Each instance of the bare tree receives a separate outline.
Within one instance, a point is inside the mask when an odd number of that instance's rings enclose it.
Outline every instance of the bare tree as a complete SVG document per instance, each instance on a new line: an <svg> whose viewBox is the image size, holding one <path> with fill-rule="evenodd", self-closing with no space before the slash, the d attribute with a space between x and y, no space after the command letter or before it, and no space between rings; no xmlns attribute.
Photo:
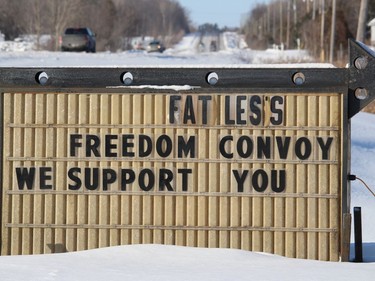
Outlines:
<svg viewBox="0 0 375 281"><path fill-rule="evenodd" d="M357 34L356 39L363 42L365 38L366 23L367 17L368 0L361 0L360 10L358 23Z"/></svg>
<svg viewBox="0 0 375 281"><path fill-rule="evenodd" d="M19 4L21 4L14 1L0 0L0 31L5 34L5 39L8 40L13 39L19 35L22 31L23 28L19 20L20 19L22 18L22 12L20 8L19 10Z"/></svg>
<svg viewBox="0 0 375 281"><path fill-rule="evenodd" d="M40 39L42 32L45 32L43 24L45 21L46 15L43 11L43 4L44 6L43 0L31 0L27 1L21 0L18 3L22 5L23 9L30 12L24 14L19 20L23 27L23 33L32 34L36 34L37 45L37 49L40 50Z"/></svg>
<svg viewBox="0 0 375 281"><path fill-rule="evenodd" d="M177 41L169 38L178 38L184 33L189 31L189 19L183 7L175 0L20 0L14 1L0 0L0 31L6 35L6 39L11 39L21 34L35 34L38 42L41 34L50 34L52 39L52 49L59 50L59 39L66 27L85 26L90 27L97 35L98 50L105 49L117 50L119 48L124 48L123 40L135 36L148 36L168 38L168 42Z"/></svg>
<svg viewBox="0 0 375 281"><path fill-rule="evenodd" d="M90 27L97 35L96 41L97 45L97 49L101 50L106 49L111 49L111 41L114 31L119 23L116 22L117 13L115 5L112 0L106 0L94 1L97 3L94 5L92 0L84 0L81 7L82 11L79 16L75 20L75 25L80 27L86 26Z"/></svg>
<svg viewBox="0 0 375 281"><path fill-rule="evenodd" d="M59 49L59 38L69 23L74 22L75 18L80 14L82 5L82 1L78 0L47 0L45 6L49 12L50 16L49 20L52 27L52 33L54 40L55 51Z"/></svg>
<svg viewBox="0 0 375 281"><path fill-rule="evenodd" d="M159 35L163 36L165 43L174 43L174 37L180 34L188 31L188 21L184 10L179 3L173 1L165 0L160 0L160 4L159 4L161 16L161 25L162 33Z"/></svg>
<svg viewBox="0 0 375 281"><path fill-rule="evenodd" d="M289 38L289 48L295 48L298 42L301 47L309 50L315 56L319 58L324 50L324 54L328 54L330 40L333 26L336 34L333 41L332 51L335 52L347 48L347 39L356 35L358 24L360 1L334 0L295 1L293 0L273 0L268 3L265 8L260 9L261 5L256 6L250 13L247 23L243 29L249 46L253 48L264 48L271 44L280 44L283 38ZM285 5L289 3L293 3L293 23L289 22L290 30L287 35L279 22L288 23L288 10ZM368 0L368 7L367 11L370 19L375 16L375 0ZM270 17L268 28L262 29L266 32L260 32L259 28L262 26L261 17ZM336 11L333 11L332 2L337 2ZM322 6L323 1L325 3L324 10ZM334 15L336 15L336 21L334 22ZM281 11L282 4L284 6Z"/></svg>

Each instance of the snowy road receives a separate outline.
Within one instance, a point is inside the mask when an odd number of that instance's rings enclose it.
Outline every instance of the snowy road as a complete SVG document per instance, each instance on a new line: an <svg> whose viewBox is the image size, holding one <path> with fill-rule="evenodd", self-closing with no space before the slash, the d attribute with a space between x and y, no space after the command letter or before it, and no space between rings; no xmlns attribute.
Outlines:
<svg viewBox="0 0 375 281"><path fill-rule="evenodd" d="M306 51L300 50L281 51L279 50L255 51L248 49L242 38L235 33L228 32L223 34L219 40L217 37L204 37L205 45L210 45L210 41L217 41L219 51L215 52L210 52L207 46L201 53L198 49L199 42L201 37L199 33L190 35L183 38L181 42L172 48L168 49L163 53L148 53L145 51L127 51L114 53L106 52L99 52L94 54L88 53L74 53L39 51L28 50L31 48L24 45L10 44L7 42L0 42L0 49L7 50L0 52L0 67L114 67L137 66L203 66L208 66L212 65L217 66L249 67L260 64L279 63L303 63L312 61ZM2 44L7 46L2 48Z"/></svg>

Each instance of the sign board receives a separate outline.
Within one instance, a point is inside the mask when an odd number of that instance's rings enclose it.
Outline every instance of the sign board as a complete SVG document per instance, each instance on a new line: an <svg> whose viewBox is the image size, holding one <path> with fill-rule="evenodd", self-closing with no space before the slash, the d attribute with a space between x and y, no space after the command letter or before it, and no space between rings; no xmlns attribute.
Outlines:
<svg viewBox="0 0 375 281"><path fill-rule="evenodd" d="M70 251L132 243L160 243L207 247L231 247L305 258L338 259L338 245L340 197L340 178L342 121L341 117L342 99L339 94L325 93L314 95L284 93L280 94L213 93L193 94L174 92L170 93L101 94L71 93L56 94L48 93L4 94L4 148L5 154L4 193L8 205L12 206L5 222L6 233L12 238L11 254L25 254L49 252L48 245L63 244ZM315 240L321 243L310 243Z"/></svg>
<svg viewBox="0 0 375 281"><path fill-rule="evenodd" d="M151 69L133 69L135 86L114 86L109 77L103 80L111 87L92 87L87 76L106 77L119 70L49 69L50 80L40 85L18 79L0 82L3 90L2 99L2 254L36 254L83 250L117 245L149 243L204 247L234 248L273 253L289 257L336 261L341 258L348 242L344 234L348 227L345 217L348 213L348 113L348 102L351 98L345 69L284 69L278 70L218 69L219 86L205 85L198 78L189 82L200 87L179 88L138 87L136 80L142 78L141 85L154 80ZM167 69L160 69L174 82L185 77L189 69ZM269 77L264 86L256 79L252 82L242 77L236 78L239 73L247 77ZM39 73L37 69L20 69L24 76ZM296 73L303 73L303 84L297 83L292 76ZM80 83L63 77L68 71L72 77L80 77ZM197 69L197 78L209 70ZM232 78L240 85L234 88Z"/></svg>

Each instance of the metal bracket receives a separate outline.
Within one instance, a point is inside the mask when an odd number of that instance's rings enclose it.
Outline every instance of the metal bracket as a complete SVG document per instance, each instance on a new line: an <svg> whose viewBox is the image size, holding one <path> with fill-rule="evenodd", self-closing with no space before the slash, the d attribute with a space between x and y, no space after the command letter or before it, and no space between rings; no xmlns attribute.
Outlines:
<svg viewBox="0 0 375 281"><path fill-rule="evenodd" d="M348 117L349 119L363 109L375 99L375 52L363 43L349 39L349 46L350 58L348 72L349 77L348 84Z"/></svg>
<svg viewBox="0 0 375 281"><path fill-rule="evenodd" d="M359 112L375 99L375 52L362 43L349 39L349 61L348 68L252 68L244 67L236 68L226 67L208 68L204 67L198 68L185 67L179 68L162 67L158 68L143 67L117 68L22 68L0 68L0 93L10 91L27 92L31 91L36 92L80 92L84 91L91 92L105 91L110 92L123 92L152 91L152 87L157 87L168 85L190 85L193 92L205 91L210 92L234 92L238 91L271 93L275 92L318 93L340 92L347 96L347 118L349 119ZM208 79L213 72L217 77L214 84ZM147 85L151 87L144 89Z"/></svg>

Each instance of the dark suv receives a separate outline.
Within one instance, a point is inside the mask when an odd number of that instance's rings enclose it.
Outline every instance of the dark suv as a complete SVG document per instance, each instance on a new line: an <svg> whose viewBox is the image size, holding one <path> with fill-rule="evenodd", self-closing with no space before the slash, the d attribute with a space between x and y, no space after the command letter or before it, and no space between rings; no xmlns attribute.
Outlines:
<svg viewBox="0 0 375 281"><path fill-rule="evenodd" d="M61 39L61 51L77 51L96 52L96 37L95 33L90 30L92 29L86 28L67 28L64 33Z"/></svg>

